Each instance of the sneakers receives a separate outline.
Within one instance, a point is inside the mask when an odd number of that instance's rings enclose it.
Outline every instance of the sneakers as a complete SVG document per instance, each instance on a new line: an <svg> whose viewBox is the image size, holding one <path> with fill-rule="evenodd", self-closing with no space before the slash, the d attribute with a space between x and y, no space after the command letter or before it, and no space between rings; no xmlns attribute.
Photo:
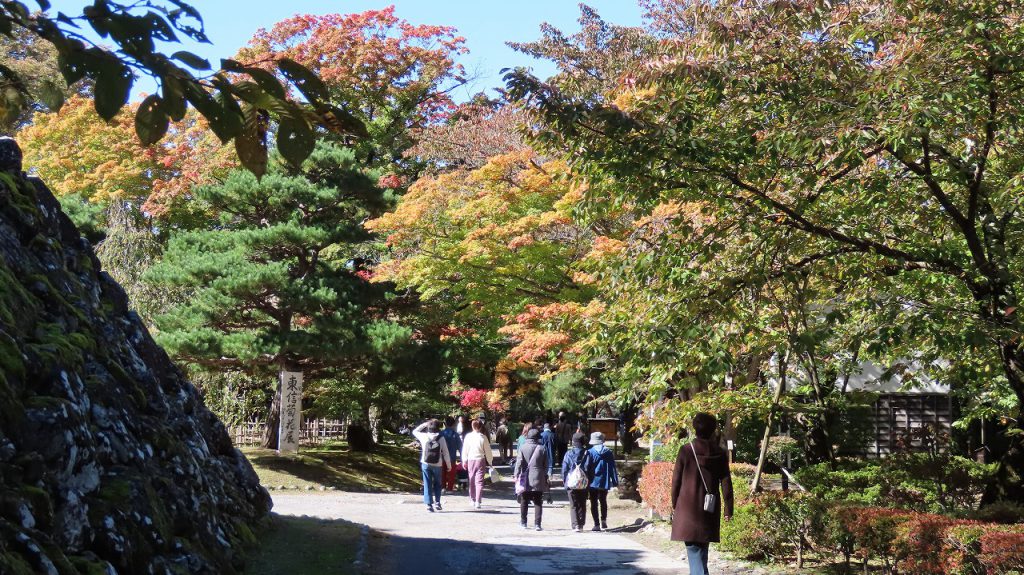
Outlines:
<svg viewBox="0 0 1024 575"><path fill-rule="evenodd" d="M576 527L572 529L577 533L581 533L583 531L582 527Z"/></svg>
<svg viewBox="0 0 1024 575"><path fill-rule="evenodd" d="M435 510L433 506L431 505L427 505L427 511L433 513Z"/></svg>
<svg viewBox="0 0 1024 575"><path fill-rule="evenodd" d="M535 531L542 531L542 527L540 525L536 525L534 528Z"/></svg>
<svg viewBox="0 0 1024 575"><path fill-rule="evenodd" d="M594 525L591 529L591 531L593 531L597 532L601 531L601 527L598 525Z"/></svg>
<svg viewBox="0 0 1024 575"><path fill-rule="evenodd" d="M475 509L481 509L482 507L482 503L480 502L474 502L474 504L473 504Z"/></svg>
<svg viewBox="0 0 1024 575"><path fill-rule="evenodd" d="M526 523L522 523L521 522L520 527L525 530L529 528L528 527Z"/></svg>
<svg viewBox="0 0 1024 575"><path fill-rule="evenodd" d="M434 506L438 512L442 510L442 506L440 502L438 502L434 504Z"/></svg>
<svg viewBox="0 0 1024 575"><path fill-rule="evenodd" d="M606 521L602 521L601 524L601 526L603 530L607 530L608 528ZM437 507L440 508L440 506Z"/></svg>

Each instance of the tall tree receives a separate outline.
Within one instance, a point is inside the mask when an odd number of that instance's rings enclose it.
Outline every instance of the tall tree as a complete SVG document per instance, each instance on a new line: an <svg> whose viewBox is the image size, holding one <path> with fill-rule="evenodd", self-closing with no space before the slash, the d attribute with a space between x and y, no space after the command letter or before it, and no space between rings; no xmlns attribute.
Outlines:
<svg viewBox="0 0 1024 575"><path fill-rule="evenodd" d="M375 186L375 178L363 173L350 150L322 143L297 172L276 168L258 181L250 172L234 171L223 184L197 188L196 199L206 212L219 215L215 223L173 236L162 261L147 274L154 284L190 290L190 297L156 319L158 341L178 360L210 368L264 374L284 368L304 370L311 379L355 361L374 324L362 318L373 288L347 260L344 246L364 241L368 235L358 223L386 207L386 193ZM271 409L266 445L276 445L278 393Z"/></svg>
<svg viewBox="0 0 1024 575"><path fill-rule="evenodd" d="M781 3L760 11L740 2L649 2L655 33L663 39L647 66L624 77L617 95L602 101L583 101L518 72L509 78L513 95L535 103L545 122L537 136L546 149L566 153L573 168L602 183L601 193L642 207L669 200L705 202L714 220L777 238L787 237L785 267L795 271L811 262L829 261L839 268L835 273L886 311L863 316L874 327L865 334L883 348L898 342L917 350L922 358L962 357L965 347L976 351L1001 377L977 383L994 391L1003 381L1015 398L1007 432L1012 445L1001 457L997 480L985 496L986 503L1001 498L1024 501L1024 327L1016 310L1021 286L1020 145L1024 53L1020 10L1001 2L931 2ZM881 321L892 316L916 319L893 326ZM752 255L781 244L750 245Z"/></svg>
<svg viewBox="0 0 1024 575"><path fill-rule="evenodd" d="M281 21L268 30L261 29L238 54L238 60L265 68L284 58L301 63L321 77L326 87L326 99L365 125L369 137L355 143L360 156L372 165L401 171L404 151L412 145L412 130L444 120L455 106L447 92L465 81L462 66L455 63L456 57L465 52L464 41L452 27L411 24L395 15L395 7L354 14L300 15Z"/></svg>

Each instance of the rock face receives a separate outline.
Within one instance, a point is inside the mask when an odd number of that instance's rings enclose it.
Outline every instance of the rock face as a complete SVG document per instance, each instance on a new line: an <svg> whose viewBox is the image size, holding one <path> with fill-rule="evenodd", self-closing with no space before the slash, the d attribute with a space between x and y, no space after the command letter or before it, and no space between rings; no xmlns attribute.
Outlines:
<svg viewBox="0 0 1024 575"><path fill-rule="evenodd" d="M128 309L124 291L104 272L87 241L83 239L44 184L21 173L20 153L12 139L0 140L0 574L96 574L235 573L241 566L241 548L254 540L250 526L268 513L271 502L244 456L233 447L223 425L204 405L197 392L152 339L137 315Z"/></svg>

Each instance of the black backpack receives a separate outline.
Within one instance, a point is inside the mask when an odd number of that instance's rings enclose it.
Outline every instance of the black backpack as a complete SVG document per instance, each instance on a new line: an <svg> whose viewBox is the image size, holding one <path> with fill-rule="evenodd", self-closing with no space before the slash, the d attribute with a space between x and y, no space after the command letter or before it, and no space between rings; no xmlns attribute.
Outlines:
<svg viewBox="0 0 1024 575"><path fill-rule="evenodd" d="M427 440L424 445L424 459L426 463L431 464L439 463L441 459L441 447L440 442L437 436L436 436Z"/></svg>

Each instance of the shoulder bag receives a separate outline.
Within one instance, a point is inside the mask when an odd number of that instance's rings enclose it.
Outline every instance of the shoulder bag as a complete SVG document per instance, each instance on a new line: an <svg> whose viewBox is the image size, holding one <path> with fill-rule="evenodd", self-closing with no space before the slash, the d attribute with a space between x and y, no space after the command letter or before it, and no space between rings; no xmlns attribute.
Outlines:
<svg viewBox="0 0 1024 575"><path fill-rule="evenodd" d="M690 444L693 452L698 473L705 488L705 494L703 506L703 510L708 513L714 513L716 509L717 498L716 494L711 492L703 476L697 456L697 454L692 440Z"/></svg>

